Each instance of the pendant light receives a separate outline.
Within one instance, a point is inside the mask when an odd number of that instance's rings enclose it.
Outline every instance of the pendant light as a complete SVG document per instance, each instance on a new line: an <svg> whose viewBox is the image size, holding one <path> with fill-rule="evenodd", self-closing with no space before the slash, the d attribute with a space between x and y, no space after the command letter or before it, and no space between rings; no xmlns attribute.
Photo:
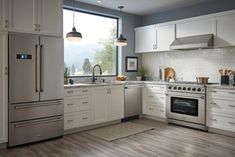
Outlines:
<svg viewBox="0 0 235 157"><path fill-rule="evenodd" d="M69 41L80 41L82 38L82 34L81 33L76 31L75 24L75 0L73 0L73 26L72 31L66 34L66 39Z"/></svg>
<svg viewBox="0 0 235 157"><path fill-rule="evenodd" d="M126 46L127 44L127 39L123 37L122 32L119 37L115 40L115 45L118 46L123 47L121 46ZM121 16L122 8L123 10L124 6L118 6L118 7L120 10L120 14Z"/></svg>

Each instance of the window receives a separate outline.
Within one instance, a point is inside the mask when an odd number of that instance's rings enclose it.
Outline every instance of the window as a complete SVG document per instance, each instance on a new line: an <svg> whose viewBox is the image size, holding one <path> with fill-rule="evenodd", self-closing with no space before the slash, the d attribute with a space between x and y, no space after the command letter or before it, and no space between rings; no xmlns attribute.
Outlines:
<svg viewBox="0 0 235 157"><path fill-rule="evenodd" d="M77 31L82 32L83 39L77 43L73 42L70 42L65 39L64 43L64 58L65 66L69 68L70 72L70 76L92 76L92 69L95 64L99 64L101 67L104 75L117 75L117 49L114 43L115 38L117 37L118 23L118 18L110 17L94 14L75 11L75 23ZM66 33L70 32L72 28L73 12L72 10L64 9L63 15L64 17L64 39L66 35Z"/></svg>

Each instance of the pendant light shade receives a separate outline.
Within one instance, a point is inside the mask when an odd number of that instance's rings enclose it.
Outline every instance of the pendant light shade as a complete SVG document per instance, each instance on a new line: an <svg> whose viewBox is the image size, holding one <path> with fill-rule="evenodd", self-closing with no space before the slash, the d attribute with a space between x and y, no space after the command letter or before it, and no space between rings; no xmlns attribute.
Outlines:
<svg viewBox="0 0 235 157"><path fill-rule="evenodd" d="M116 46L126 46L127 44L127 39L123 37L122 33L116 40L115 43Z"/></svg>
<svg viewBox="0 0 235 157"><path fill-rule="evenodd" d="M126 46L128 42L126 38L125 39L121 33L120 35L115 41L115 45L118 46L123 47L121 46ZM124 7L125 6L118 6L118 7L120 10L120 14L121 16L121 12Z"/></svg>
<svg viewBox="0 0 235 157"><path fill-rule="evenodd" d="M69 41L80 41L82 38L82 34L81 33L76 31L75 24L75 4L74 6L75 0L73 0L73 26L72 31L66 34L66 39Z"/></svg>

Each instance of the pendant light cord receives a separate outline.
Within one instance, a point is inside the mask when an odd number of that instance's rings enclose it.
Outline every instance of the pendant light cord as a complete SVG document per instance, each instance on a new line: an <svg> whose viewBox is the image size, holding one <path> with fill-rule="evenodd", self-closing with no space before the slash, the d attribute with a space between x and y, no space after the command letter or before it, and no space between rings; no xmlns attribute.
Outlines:
<svg viewBox="0 0 235 157"><path fill-rule="evenodd" d="M75 27L75 0L73 0L73 27Z"/></svg>

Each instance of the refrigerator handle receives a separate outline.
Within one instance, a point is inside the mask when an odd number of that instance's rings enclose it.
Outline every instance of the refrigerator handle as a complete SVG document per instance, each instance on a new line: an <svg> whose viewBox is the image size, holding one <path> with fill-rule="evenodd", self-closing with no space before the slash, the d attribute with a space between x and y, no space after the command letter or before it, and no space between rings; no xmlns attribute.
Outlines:
<svg viewBox="0 0 235 157"><path fill-rule="evenodd" d="M38 59L38 50L37 52L38 48L38 45L35 45L35 92L38 92L38 71L37 64L38 62L37 63Z"/></svg>
<svg viewBox="0 0 235 157"><path fill-rule="evenodd" d="M44 91L43 86L44 88L43 74L43 45L40 45L40 92L43 92Z"/></svg>

